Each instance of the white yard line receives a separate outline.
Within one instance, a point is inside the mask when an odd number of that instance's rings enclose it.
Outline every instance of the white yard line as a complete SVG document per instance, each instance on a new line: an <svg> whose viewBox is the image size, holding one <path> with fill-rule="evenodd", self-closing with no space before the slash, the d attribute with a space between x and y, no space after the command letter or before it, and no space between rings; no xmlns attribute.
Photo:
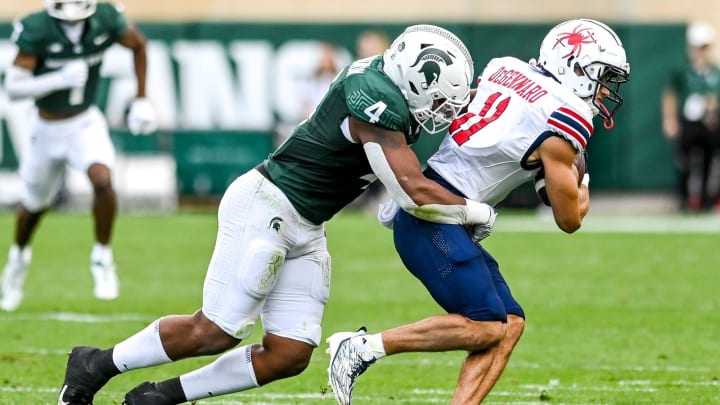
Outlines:
<svg viewBox="0 0 720 405"><path fill-rule="evenodd" d="M94 314L66 312L49 312L47 313L4 313L0 314L0 319L8 321L56 321L65 322L88 323L107 323L126 322L145 321L149 322L157 318L149 315L131 313L119 314Z"/></svg>

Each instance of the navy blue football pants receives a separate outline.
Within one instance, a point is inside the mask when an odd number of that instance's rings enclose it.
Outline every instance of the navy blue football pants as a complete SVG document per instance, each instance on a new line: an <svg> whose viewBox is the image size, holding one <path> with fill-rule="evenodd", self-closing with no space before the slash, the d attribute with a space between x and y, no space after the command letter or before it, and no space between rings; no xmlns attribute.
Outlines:
<svg viewBox="0 0 720 405"><path fill-rule="evenodd" d="M507 321L507 313L524 317L524 311L512 295L509 288L500 271L497 261L484 249L473 242L467 230L460 225L435 224L416 218L401 209L395 217L393 229L395 247L405 265L413 275L421 281L437 303L449 313L459 314L476 321Z"/></svg>

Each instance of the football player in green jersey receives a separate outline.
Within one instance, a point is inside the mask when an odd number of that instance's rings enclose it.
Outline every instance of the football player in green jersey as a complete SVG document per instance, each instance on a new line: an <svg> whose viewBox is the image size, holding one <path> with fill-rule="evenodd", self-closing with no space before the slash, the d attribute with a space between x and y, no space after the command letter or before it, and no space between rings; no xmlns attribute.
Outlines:
<svg viewBox="0 0 720 405"><path fill-rule="evenodd" d="M29 131L29 141L20 160L20 174L25 188L17 214L14 240L2 278L0 309L14 311L22 301L24 280L31 257L30 243L33 232L58 191L66 164L86 173L92 185L94 196L92 211L95 223L95 240L90 259L90 269L95 283L94 294L98 299L111 300L118 296L118 284L110 242L117 204L111 178L115 155L105 118L94 104L103 52L113 44L118 43L132 50L137 80L137 98L131 103L128 118L129 129L135 134L152 132L155 128L154 111L145 97L146 52L144 36L134 26L127 23L120 7L91 0L46 0L44 10L28 15L15 23L12 38L19 48L13 64L8 68L4 85L11 98L34 98L37 110Z"/></svg>
<svg viewBox="0 0 720 405"><path fill-rule="evenodd" d="M431 221L470 224L491 228L495 214L490 206L459 197L422 175L421 166L409 145L416 140L421 128L432 134L444 130L469 101L473 72L472 60L467 49L455 35L439 27L422 25L409 27L384 54L356 61L340 73L310 118L299 125L290 137L260 165L236 179L228 188L219 206L217 240L204 283L202 308L191 315L163 317L106 351L88 346L76 346L69 356L59 404L89 404L98 390L113 376L130 370L159 365L189 357L223 353L217 360L200 369L160 382L144 382L123 397L126 405L153 404L174 404L251 389L279 379L295 376L304 370L321 338L321 321L330 288L331 266L323 224L358 196L378 177L404 209ZM259 316L265 331L261 344L249 344L230 350L250 336Z"/></svg>

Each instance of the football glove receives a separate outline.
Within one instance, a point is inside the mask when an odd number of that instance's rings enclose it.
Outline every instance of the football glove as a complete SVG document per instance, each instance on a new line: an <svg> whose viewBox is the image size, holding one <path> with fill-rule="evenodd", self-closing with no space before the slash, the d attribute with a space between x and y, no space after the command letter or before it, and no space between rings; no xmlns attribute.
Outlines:
<svg viewBox="0 0 720 405"><path fill-rule="evenodd" d="M129 109L127 119L128 128L133 135L149 135L157 130L157 123L154 109L150 103L146 98L138 98L133 100Z"/></svg>
<svg viewBox="0 0 720 405"><path fill-rule="evenodd" d="M470 234L473 241L476 245L480 246L482 240L488 237L492 233L494 226L495 220L497 216L497 212L493 211L489 219L486 223L482 224L478 224L470 225Z"/></svg>

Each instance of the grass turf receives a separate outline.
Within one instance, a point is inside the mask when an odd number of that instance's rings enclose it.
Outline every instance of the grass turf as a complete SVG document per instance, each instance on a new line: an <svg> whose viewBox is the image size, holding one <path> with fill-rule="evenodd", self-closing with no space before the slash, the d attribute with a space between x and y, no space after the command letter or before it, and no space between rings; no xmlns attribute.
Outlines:
<svg viewBox="0 0 720 405"><path fill-rule="evenodd" d="M582 232L567 236L558 230L525 232L520 228L505 227L502 215L493 234L484 245L496 257L515 296L524 305L528 320L526 331L505 372L485 403L520 404L720 404L720 325L718 281L720 235L716 233L669 232ZM106 348L131 335L161 315L190 313L200 307L203 277L215 241L215 214L139 215L120 214L116 227L114 249L121 282L121 297L112 303L94 300L88 264L92 225L88 215L51 212L43 221L32 244L34 257L26 283L26 297L18 312L0 314L0 404L54 404L63 376L67 350L82 343ZM370 217L345 212L329 222L327 232L333 263L333 283L323 325L323 338L338 330L353 330L364 324L372 332L423 318L441 311L418 282L404 269L392 246L391 234ZM354 398L357 404L409 403L414 404L449 403L463 352L397 355L381 360L357 381ZM332 404L325 371L328 359L324 345L316 351L308 369L300 376L241 393L198 402L202 404ZM208 363L209 357L126 373L112 380L96 397L96 404L120 404L124 392L144 380L162 380ZM13 216L7 212L0 214L0 248L4 252L12 238ZM508 216L516 223L534 222L536 217ZM258 342L262 334L259 326L248 342Z"/></svg>

